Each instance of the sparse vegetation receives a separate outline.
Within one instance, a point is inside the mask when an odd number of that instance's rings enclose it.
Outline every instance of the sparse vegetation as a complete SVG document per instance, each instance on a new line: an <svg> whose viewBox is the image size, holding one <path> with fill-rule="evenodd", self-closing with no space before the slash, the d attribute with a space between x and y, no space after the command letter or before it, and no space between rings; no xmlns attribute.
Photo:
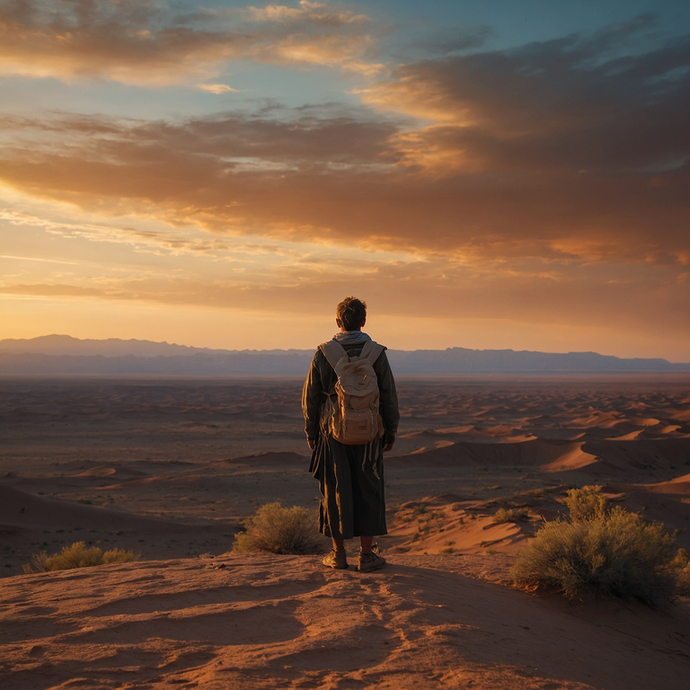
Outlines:
<svg viewBox="0 0 690 690"><path fill-rule="evenodd" d="M574 488L567 491L567 496L565 500L566 506L569 508L571 520L576 521L599 515L603 515L606 509L607 501L605 496L599 492L601 492L602 487L598 485L591 485L580 488Z"/></svg>
<svg viewBox="0 0 690 690"><path fill-rule="evenodd" d="M571 600L588 596L613 596L623 598L637 598L651 605L659 604L672 594L675 582L670 566L672 537L660 523L646 523L637 513L629 513L619 506L608 512L599 510L591 511L588 516L569 521L564 519L546 523L520 553L511 571L516 584L530 588L543 587L559 591Z"/></svg>
<svg viewBox="0 0 690 690"><path fill-rule="evenodd" d="M433 510L428 512L423 513L418 519L418 523L422 523L427 522L443 517L444 513L441 511Z"/></svg>
<svg viewBox="0 0 690 690"><path fill-rule="evenodd" d="M498 524L510 522L516 522L526 520L529 518L529 510L525 508L513 508L509 509L501 508L493 515L493 522Z"/></svg>
<svg viewBox="0 0 690 690"><path fill-rule="evenodd" d="M417 521L419 531L426 534L430 532L435 525L434 521L445 516L443 510L431 510L429 511L425 511L418 516ZM438 530L443 532L443 527Z"/></svg>
<svg viewBox="0 0 690 690"><path fill-rule="evenodd" d="M670 565L676 581L676 591L681 596L690 597L690 554L685 548L680 548L677 554L671 562Z"/></svg>
<svg viewBox="0 0 690 690"><path fill-rule="evenodd" d="M296 554L319 553L324 550L324 541L318 530L316 514L296 505L291 508L283 507L279 502L264 505L258 508L255 516L245 519L244 526L246 531L237 535L232 548L237 552L249 552L262 551L279 554Z"/></svg>
<svg viewBox="0 0 690 690"><path fill-rule="evenodd" d="M63 547L61 552L48 556L45 551L32 555L31 563L22 565L25 573L57 571L61 570L100 565L112 563L138 561L142 555L116 548L104 552L97 546L87 547L84 541L80 541Z"/></svg>

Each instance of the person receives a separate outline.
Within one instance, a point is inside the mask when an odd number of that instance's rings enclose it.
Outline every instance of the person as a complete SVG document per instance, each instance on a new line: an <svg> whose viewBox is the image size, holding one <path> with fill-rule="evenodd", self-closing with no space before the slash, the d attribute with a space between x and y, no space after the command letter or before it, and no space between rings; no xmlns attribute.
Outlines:
<svg viewBox="0 0 690 690"><path fill-rule="evenodd" d="M374 536L386 534L383 458L383 453L391 450L395 441L399 420L399 410L394 378L383 346L376 345L362 329L366 322L366 303L350 295L336 306L336 323L340 330L333 338L345 351L350 359L360 356L365 345L371 341L367 349L382 350L373 363L379 391L379 423L377 436L369 443L354 445L344 444L334 438L329 412L337 399L336 387L337 376L324 351L330 345L326 342L318 348L312 360L309 372L303 388L302 403L308 447L313 450L310 470L319 483L322 496L320 507L320 531L332 540L332 551L322 560L325 566L340 569L348 568L344 540L359 536L361 544L357 569L361 571L371 571L385 566L386 562L373 545Z"/></svg>

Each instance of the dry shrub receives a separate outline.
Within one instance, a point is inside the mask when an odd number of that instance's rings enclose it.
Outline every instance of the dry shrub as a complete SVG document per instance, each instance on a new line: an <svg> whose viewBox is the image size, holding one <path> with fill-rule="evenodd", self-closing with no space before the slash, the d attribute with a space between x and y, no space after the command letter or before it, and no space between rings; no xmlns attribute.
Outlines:
<svg viewBox="0 0 690 690"><path fill-rule="evenodd" d="M74 543L70 546L64 546L61 552L48 556L45 551L37 554L33 554L31 563L22 565L25 573L54 571L84 567L88 567L110 563L138 561L142 555L116 548L103 553L99 547L87 547L84 541Z"/></svg>
<svg viewBox="0 0 690 690"><path fill-rule="evenodd" d="M246 531L237 535L233 545L233 550L239 552L249 552L262 551L279 554L298 554L319 553L323 551L323 539L318 530L316 514L296 505L291 508L284 507L276 501L259 507L255 516L246 519L244 523Z"/></svg>
<svg viewBox="0 0 690 690"><path fill-rule="evenodd" d="M510 522L516 522L529 519L529 510L525 508L516 509L510 509L500 508L493 517L493 522L498 524Z"/></svg>
<svg viewBox="0 0 690 690"><path fill-rule="evenodd" d="M571 520L576 521L603 514L606 509L606 497L600 494L602 487L598 485L592 485L579 488L574 488L567 491L567 498L564 500L570 512Z"/></svg>
<svg viewBox="0 0 690 690"><path fill-rule="evenodd" d="M546 523L519 554L510 574L518 585L532 588L541 587L557 590L570 599L592 596L613 596L623 598L637 598L651 605L660 603L672 595L675 580L669 568L673 538L660 523L646 523L637 513L629 513L620 506L607 513L599 513L575 521L559 520Z"/></svg>
<svg viewBox="0 0 690 690"><path fill-rule="evenodd" d="M127 551L123 549L114 548L103 553L103 564L138 561L141 557L141 554L134 553L133 551Z"/></svg>
<svg viewBox="0 0 690 690"><path fill-rule="evenodd" d="M685 548L680 548L677 554L671 562L670 565L676 581L676 592L681 596L690 597L690 554Z"/></svg>

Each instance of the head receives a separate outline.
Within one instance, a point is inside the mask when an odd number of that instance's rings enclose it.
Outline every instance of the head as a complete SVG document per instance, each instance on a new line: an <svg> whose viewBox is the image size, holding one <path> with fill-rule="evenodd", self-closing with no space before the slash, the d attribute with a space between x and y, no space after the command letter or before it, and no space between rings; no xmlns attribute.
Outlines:
<svg viewBox="0 0 690 690"><path fill-rule="evenodd" d="M353 331L360 330L366 324L366 303L352 296L348 296L336 306L336 323L343 331Z"/></svg>

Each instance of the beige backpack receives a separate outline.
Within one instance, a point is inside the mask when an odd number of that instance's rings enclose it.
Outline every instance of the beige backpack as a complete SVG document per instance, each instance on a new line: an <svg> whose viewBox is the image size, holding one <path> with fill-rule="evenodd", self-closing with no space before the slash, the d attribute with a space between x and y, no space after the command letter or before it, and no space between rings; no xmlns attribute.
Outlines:
<svg viewBox="0 0 690 690"><path fill-rule="evenodd" d="M326 412L327 416L328 430L337 441L347 445L356 445L367 444L382 435L383 427L379 412L379 391L377 379L373 364L385 348L372 340L366 342L359 356L349 356L343 347L334 339L319 346L337 375L336 387L337 402L329 398L330 405Z"/></svg>

